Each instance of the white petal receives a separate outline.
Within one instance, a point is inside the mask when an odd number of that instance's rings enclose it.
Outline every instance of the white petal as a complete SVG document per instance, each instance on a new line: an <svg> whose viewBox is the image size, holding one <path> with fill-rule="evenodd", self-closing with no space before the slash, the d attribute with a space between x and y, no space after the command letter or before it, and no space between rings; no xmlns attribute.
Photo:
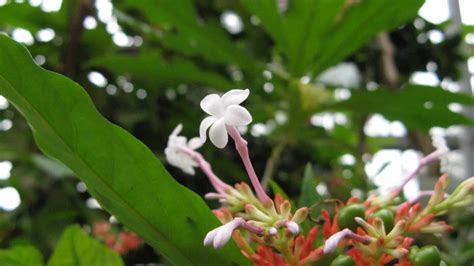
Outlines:
<svg viewBox="0 0 474 266"><path fill-rule="evenodd" d="M229 91L222 96L222 104L223 108L225 108L231 105L238 105L244 101L248 97L250 92L249 89L242 90L240 89L234 89Z"/></svg>
<svg viewBox="0 0 474 266"><path fill-rule="evenodd" d="M337 247L340 241L348 235L352 233L349 229L345 229L343 230L338 232L334 234L326 240L323 249L323 253L326 254L332 253Z"/></svg>
<svg viewBox="0 0 474 266"><path fill-rule="evenodd" d="M188 143L188 147L193 150L195 150L201 147L203 144L202 140L198 137L193 137L195 138L190 139Z"/></svg>
<svg viewBox="0 0 474 266"><path fill-rule="evenodd" d="M211 141L216 147L221 148L221 149L225 147L228 141L228 137L224 119L222 118L215 122L211 127L209 131L209 136Z"/></svg>
<svg viewBox="0 0 474 266"><path fill-rule="evenodd" d="M208 232L203 242L204 246L210 246L208 245L212 244L213 240L214 240L215 236L218 232L219 226L218 228L211 230L213 231Z"/></svg>
<svg viewBox="0 0 474 266"><path fill-rule="evenodd" d="M182 124L180 124L182 123L178 124L174 130L172 131L171 136L176 136L181 132L182 128Z"/></svg>
<svg viewBox="0 0 474 266"><path fill-rule="evenodd" d="M201 124L200 125L200 138L202 143L205 143L206 139L206 134L207 130L217 119L211 116L209 116L202 120Z"/></svg>
<svg viewBox="0 0 474 266"><path fill-rule="evenodd" d="M218 228L218 232L217 233L214 237L213 244L214 248L220 248L224 246L230 239L234 230L241 226L244 222L243 218L238 217L240 218L236 218L232 221Z"/></svg>
<svg viewBox="0 0 474 266"><path fill-rule="evenodd" d="M221 117L223 114L223 110L221 98L216 94L210 94L205 97L200 103L201 108L207 113L210 115L217 117Z"/></svg>
<svg viewBox="0 0 474 266"><path fill-rule="evenodd" d="M252 121L252 117L248 111L243 107L238 105L231 105L226 109L224 117L225 121L226 124L232 126L244 126L250 124Z"/></svg>
<svg viewBox="0 0 474 266"><path fill-rule="evenodd" d="M182 171L187 174L191 175L195 175L195 171L193 167L190 165L183 165L181 168Z"/></svg>
<svg viewBox="0 0 474 266"><path fill-rule="evenodd" d="M217 248L221 248L229 241L232 234L232 232L228 233L227 231L219 231L217 235L215 237L213 243L214 248L219 249Z"/></svg>
<svg viewBox="0 0 474 266"><path fill-rule="evenodd" d="M297 223L296 225L296 223L292 221L289 221L285 224L288 229L293 235L297 235L299 232L299 227Z"/></svg>

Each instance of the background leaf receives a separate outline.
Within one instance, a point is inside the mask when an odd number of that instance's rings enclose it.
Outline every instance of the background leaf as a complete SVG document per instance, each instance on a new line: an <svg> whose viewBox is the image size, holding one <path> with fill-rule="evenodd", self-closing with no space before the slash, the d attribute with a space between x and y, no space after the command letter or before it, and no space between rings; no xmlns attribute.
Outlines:
<svg viewBox="0 0 474 266"><path fill-rule="evenodd" d="M16 246L6 250L0 250L0 265L11 266L40 266L44 265L43 261L43 257L41 253L35 248L31 246Z"/></svg>
<svg viewBox="0 0 474 266"><path fill-rule="evenodd" d="M147 147L121 128L110 123L99 114L84 91L79 85L60 75L40 68L34 64L26 49L4 35L0 35L0 92L17 107L27 119L32 129L38 146L48 155L61 161L79 176L86 184L90 192L101 204L104 208L113 214L125 225L136 232L175 265L207 265L211 264L226 265L232 263L245 266L245 261L232 243L220 250L202 247L202 241L206 233L219 224L201 198L175 181Z"/></svg>
<svg viewBox="0 0 474 266"><path fill-rule="evenodd" d="M453 93L439 87L421 86L410 85L403 89L398 91L383 89L366 92L354 92L352 96L347 100L339 102L331 106L329 109L340 110L349 110L361 114L370 114L379 113L390 120L397 120L401 121L409 128L427 131L432 127L438 126L443 127L459 124L471 124L474 122L462 114L451 111L447 106L451 103L456 103L470 105L474 105L474 98L470 96L458 93Z"/></svg>
<svg viewBox="0 0 474 266"><path fill-rule="evenodd" d="M63 233L52 256L51 257L48 262L48 266L92 266L96 265L119 266L124 265L119 255L102 244L98 241L89 237L79 226L75 225L67 228Z"/></svg>

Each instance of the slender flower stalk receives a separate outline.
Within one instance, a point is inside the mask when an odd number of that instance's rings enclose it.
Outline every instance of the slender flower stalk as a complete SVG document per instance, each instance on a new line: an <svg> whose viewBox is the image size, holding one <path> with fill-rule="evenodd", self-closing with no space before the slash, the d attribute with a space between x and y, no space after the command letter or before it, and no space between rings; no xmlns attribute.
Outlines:
<svg viewBox="0 0 474 266"><path fill-rule="evenodd" d="M227 126L227 131L235 143L235 146L244 164L246 170L249 176L251 183L254 188L258 198L262 203L266 203L271 201L270 197L266 194L256 174L252 164L250 158L247 145L247 141L243 138L235 127L231 126Z"/></svg>
<svg viewBox="0 0 474 266"><path fill-rule="evenodd" d="M420 191L416 197L414 198L409 200L410 203L413 204L417 202L421 199L425 197L430 197L432 196L437 192L433 190L428 190L426 191ZM444 198L450 197L448 193L444 193Z"/></svg>
<svg viewBox="0 0 474 266"><path fill-rule="evenodd" d="M218 177L215 174L212 170L211 165L205 160L201 154L191 149L189 149L185 147L181 147L181 150L187 154L197 163L200 168L206 175L216 191L222 194L225 194L226 190L227 190L232 187L225 183Z"/></svg>
<svg viewBox="0 0 474 266"><path fill-rule="evenodd" d="M416 169L405 178L401 185L400 185L391 192L391 195L397 196L403 189L406 184L418 175L423 168L430 163L438 159L445 154L448 150L444 149L438 149L433 152L422 158L419 163Z"/></svg>

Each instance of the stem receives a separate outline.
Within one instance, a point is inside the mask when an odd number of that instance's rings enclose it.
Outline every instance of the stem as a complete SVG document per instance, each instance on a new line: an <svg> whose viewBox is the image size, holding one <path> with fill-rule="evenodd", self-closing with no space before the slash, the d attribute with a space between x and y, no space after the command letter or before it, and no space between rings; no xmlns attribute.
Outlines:
<svg viewBox="0 0 474 266"><path fill-rule="evenodd" d="M423 168L430 163L436 160L446 152L443 150L437 150L429 154L420 160L420 162L416 169L410 174L406 177L400 186L396 188L392 191L392 195L396 196L397 195L401 192L406 184L411 180L416 177Z"/></svg>
<svg viewBox="0 0 474 266"><path fill-rule="evenodd" d="M267 160L262 181L262 186L264 190L267 190L268 185L272 178L274 172L281 157L281 153L282 153L286 145L286 143L284 142L280 142L272 151L270 158Z"/></svg>
<svg viewBox="0 0 474 266"><path fill-rule="evenodd" d="M264 190L256 174L250 159L246 140L242 138L242 137L235 127L231 126L227 126L227 130L229 134L235 142L235 146L243 162L253 187L254 187L256 194L259 200L263 203L271 202L271 200Z"/></svg>
<svg viewBox="0 0 474 266"><path fill-rule="evenodd" d="M203 172L204 172L215 189L218 192L222 194L226 194L226 192L230 186L222 181L221 179L214 174L210 165L204 158L201 154L193 150L186 148L182 147L182 151L189 155L199 166Z"/></svg>
<svg viewBox="0 0 474 266"><path fill-rule="evenodd" d="M83 22L85 18L91 11L92 0L81 0L78 4L77 10L74 10L74 14L71 19L70 27L69 32L69 39L66 45L63 56L63 73L72 79L77 79L77 73L80 68L80 49L81 51L80 43L81 37L83 30Z"/></svg>

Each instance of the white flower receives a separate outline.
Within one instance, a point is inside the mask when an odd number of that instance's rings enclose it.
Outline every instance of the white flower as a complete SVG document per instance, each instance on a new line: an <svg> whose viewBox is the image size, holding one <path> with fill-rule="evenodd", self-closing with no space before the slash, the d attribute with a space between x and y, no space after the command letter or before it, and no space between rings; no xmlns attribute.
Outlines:
<svg viewBox="0 0 474 266"><path fill-rule="evenodd" d="M220 248L224 246L230 239L232 235L233 231L241 226L245 223L244 219L240 217L238 217L233 220L221 226L216 228L208 233L205 238L204 241L204 246L208 246L212 244L214 248Z"/></svg>
<svg viewBox="0 0 474 266"><path fill-rule="evenodd" d="M207 130L209 129L209 136L212 143L219 148L224 148L228 141L228 136L226 126L244 126L250 124L252 120L250 113L243 107L239 105L249 96L249 90L247 89L243 90L235 89L227 92L221 97L216 94L212 94L208 95L201 101L200 105L203 110L210 115L203 120L200 125L200 137L203 143L206 141Z"/></svg>
<svg viewBox="0 0 474 266"><path fill-rule="evenodd" d="M194 167L198 167L198 163L184 150L194 150L203 145L199 137L192 138L188 142L186 137L177 135L182 131L182 126L180 123L173 131L169 137L167 145L165 152L166 158L169 164L179 168L184 172L191 175L195 175Z"/></svg>

